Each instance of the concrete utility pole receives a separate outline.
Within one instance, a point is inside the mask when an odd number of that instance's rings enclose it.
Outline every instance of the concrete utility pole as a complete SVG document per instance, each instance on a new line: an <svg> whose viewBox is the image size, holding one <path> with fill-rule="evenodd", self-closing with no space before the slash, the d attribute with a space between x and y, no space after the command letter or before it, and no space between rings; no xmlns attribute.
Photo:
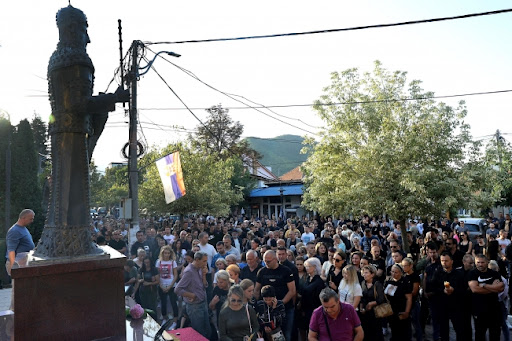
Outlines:
<svg viewBox="0 0 512 341"><path fill-rule="evenodd" d="M130 235L136 233L139 229L138 178L138 169L137 160L138 156L137 121L138 112L137 111L137 91L138 69L138 64L140 41L134 40L131 47L132 51L132 63L130 79L131 83L131 99L129 113L129 161L128 165L129 179L129 195L132 200L132 216L130 226Z"/></svg>
<svg viewBox="0 0 512 341"><path fill-rule="evenodd" d="M497 142L496 148L497 146L498 159L500 167L501 169L502 160L500 144L501 139L502 139L499 129L496 132L496 144Z"/></svg>

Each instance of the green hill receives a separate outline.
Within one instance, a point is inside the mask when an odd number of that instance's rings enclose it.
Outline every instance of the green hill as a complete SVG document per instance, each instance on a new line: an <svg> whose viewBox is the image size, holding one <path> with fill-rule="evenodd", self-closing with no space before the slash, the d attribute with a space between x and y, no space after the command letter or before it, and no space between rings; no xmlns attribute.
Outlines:
<svg viewBox="0 0 512 341"><path fill-rule="evenodd" d="M302 147L303 137L296 135L282 135L274 138L268 138L248 137L247 140L252 148L260 153L263 157L260 161L264 166L269 167L275 175L280 176L293 169L306 160L307 156L299 153Z"/></svg>

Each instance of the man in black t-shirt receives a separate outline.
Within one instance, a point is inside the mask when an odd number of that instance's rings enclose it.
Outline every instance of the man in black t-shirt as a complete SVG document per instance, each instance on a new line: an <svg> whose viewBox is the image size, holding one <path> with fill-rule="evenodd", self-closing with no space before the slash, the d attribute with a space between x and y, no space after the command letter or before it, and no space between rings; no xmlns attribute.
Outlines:
<svg viewBox="0 0 512 341"><path fill-rule="evenodd" d="M450 252L451 255L454 262L453 266L456 268L463 266L463 262L462 261L465 253L457 249L457 240L454 238L449 237L445 242L445 251Z"/></svg>
<svg viewBox="0 0 512 341"><path fill-rule="evenodd" d="M380 282L384 284L386 274L386 270L385 261L380 255L381 254L381 250L379 246L372 246L371 251L372 259L368 262L371 264L375 266L377 270L377 273L375 279Z"/></svg>
<svg viewBox="0 0 512 341"><path fill-rule="evenodd" d="M121 238L121 231L116 229L113 233L113 239L110 240L108 244L109 246L123 254L125 254L127 249L126 244Z"/></svg>
<svg viewBox="0 0 512 341"><path fill-rule="evenodd" d="M276 254L277 258L278 258L279 264L287 267L291 270L294 278L296 288L298 288L299 283L299 279L298 270L296 266L287 259L287 249L284 247L278 247Z"/></svg>
<svg viewBox="0 0 512 341"><path fill-rule="evenodd" d="M133 260L137 255L137 251L140 247L141 248L145 250L147 255L150 256L151 252L150 245L145 241L144 234L142 231L137 231L136 236L137 239L131 247L130 250L130 255Z"/></svg>
<svg viewBox="0 0 512 341"><path fill-rule="evenodd" d="M438 255L438 248L436 243L431 241L426 244L428 260L428 264L423 275L423 281L424 295L428 300L428 305L430 309L432 320L433 339L437 341L440 337L440 333L441 295L435 292L434 287L434 277L437 271L442 271L442 267Z"/></svg>
<svg viewBox="0 0 512 341"><path fill-rule="evenodd" d="M291 340L291 335L293 330L294 314L294 299L296 295L296 287L292 271L287 267L279 264L275 251L269 250L263 256L265 267L259 270L255 287L255 295L256 299L260 299L260 292L262 287L266 285L271 285L275 290L277 299L282 300L285 305L286 319L283 323L282 328L284 334L287 340Z"/></svg>
<svg viewBox="0 0 512 341"><path fill-rule="evenodd" d="M499 273L488 268L488 258L481 254L475 257L476 269L470 271L468 278L469 280L468 284L472 292L472 311L475 323L475 341L485 340L485 333L489 328L489 341L500 341L501 325L502 320L501 315L501 311L497 294L504 290L504 284Z"/></svg>
<svg viewBox="0 0 512 341"><path fill-rule="evenodd" d="M440 295L440 324L441 340L449 340L449 324L451 320L454 329L458 340L463 340L462 335L462 327L461 310L463 302L465 290L464 282L464 275L462 271L454 268L454 263L452 253L445 251L440 255L442 270L437 271L434 275L433 282L433 291Z"/></svg>

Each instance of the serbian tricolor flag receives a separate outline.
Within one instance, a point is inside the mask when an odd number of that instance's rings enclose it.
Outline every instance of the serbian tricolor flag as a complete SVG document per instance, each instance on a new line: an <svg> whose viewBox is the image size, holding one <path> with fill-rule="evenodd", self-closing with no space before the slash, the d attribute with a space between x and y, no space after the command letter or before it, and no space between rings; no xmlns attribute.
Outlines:
<svg viewBox="0 0 512 341"><path fill-rule="evenodd" d="M183 176L180 159L179 152L175 152L156 161L156 163L162 182L164 190L166 203L168 204L180 198L186 194L185 185L184 186Z"/></svg>

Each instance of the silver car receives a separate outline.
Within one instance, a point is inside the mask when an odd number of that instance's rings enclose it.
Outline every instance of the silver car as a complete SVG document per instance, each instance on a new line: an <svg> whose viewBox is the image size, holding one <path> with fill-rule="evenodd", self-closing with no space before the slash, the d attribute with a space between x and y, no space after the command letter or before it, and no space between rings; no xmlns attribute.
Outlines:
<svg viewBox="0 0 512 341"><path fill-rule="evenodd" d="M486 224L486 220L482 218L459 218L459 222L464 222L465 227L469 228L468 229L469 237L472 242L475 242L478 235L484 235L484 239L487 226Z"/></svg>

